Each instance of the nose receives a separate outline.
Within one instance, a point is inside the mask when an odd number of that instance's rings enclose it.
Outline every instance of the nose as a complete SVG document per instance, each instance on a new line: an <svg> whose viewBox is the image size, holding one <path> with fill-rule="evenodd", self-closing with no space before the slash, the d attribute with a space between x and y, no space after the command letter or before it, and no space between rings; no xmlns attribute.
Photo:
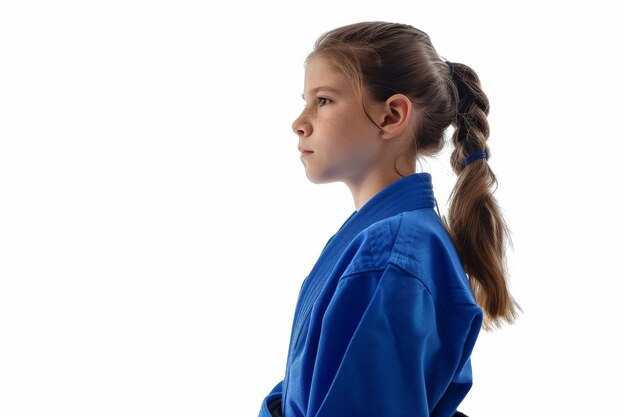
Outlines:
<svg viewBox="0 0 626 417"><path fill-rule="evenodd" d="M311 128L310 123L307 122L304 116L304 110L294 121L292 124L292 130L299 136L309 136L311 133Z"/></svg>

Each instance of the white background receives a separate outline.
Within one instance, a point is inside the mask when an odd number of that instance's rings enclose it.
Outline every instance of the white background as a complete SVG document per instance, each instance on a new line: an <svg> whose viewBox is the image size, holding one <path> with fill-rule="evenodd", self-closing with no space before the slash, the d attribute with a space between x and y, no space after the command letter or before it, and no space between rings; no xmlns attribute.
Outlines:
<svg viewBox="0 0 626 417"><path fill-rule="evenodd" d="M283 376L294 304L301 284L324 245L355 207L344 184L313 185L305 177L290 124L302 108L303 60L319 34L337 26L363 20L386 20L412 24L428 33L439 53L452 61L465 63L476 69L491 103L490 163L500 182L496 194L512 229L514 246L508 255L512 290L524 311L517 324L480 336L473 355L474 386L459 409L472 416L589 416L626 415L622 399L626 369L623 358L624 205L624 25L613 2L357 1L276 2L128 1L3 1L0 5L0 416L256 416L263 397ZM446 155L424 161L423 170L433 173L439 206L443 211L454 180Z"/></svg>

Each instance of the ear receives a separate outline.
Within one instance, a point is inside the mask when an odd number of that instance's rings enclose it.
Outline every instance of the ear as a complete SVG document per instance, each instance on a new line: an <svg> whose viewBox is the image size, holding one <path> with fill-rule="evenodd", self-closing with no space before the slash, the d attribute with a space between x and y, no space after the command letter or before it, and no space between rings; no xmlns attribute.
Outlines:
<svg viewBox="0 0 626 417"><path fill-rule="evenodd" d="M385 139L390 139L403 133L409 125L414 108L410 100L404 94L394 94L385 101L383 113L381 117L383 121L380 126L384 129L381 133L381 137Z"/></svg>

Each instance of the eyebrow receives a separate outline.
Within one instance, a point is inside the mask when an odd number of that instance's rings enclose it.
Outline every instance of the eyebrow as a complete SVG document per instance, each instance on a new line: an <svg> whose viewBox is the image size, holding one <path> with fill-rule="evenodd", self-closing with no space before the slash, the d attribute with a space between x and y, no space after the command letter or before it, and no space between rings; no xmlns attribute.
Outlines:
<svg viewBox="0 0 626 417"><path fill-rule="evenodd" d="M317 91L323 90L335 93L340 93L340 91L332 87L328 86L320 86L310 90L309 93L313 94L319 92ZM301 96L303 100L305 99L305 95L303 93Z"/></svg>

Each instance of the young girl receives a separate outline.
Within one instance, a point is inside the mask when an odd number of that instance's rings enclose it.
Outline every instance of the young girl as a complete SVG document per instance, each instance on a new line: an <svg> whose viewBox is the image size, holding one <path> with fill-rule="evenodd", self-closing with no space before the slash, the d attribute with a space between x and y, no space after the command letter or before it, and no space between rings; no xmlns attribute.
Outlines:
<svg viewBox="0 0 626 417"><path fill-rule="evenodd" d="M504 256L507 228L491 191L496 179L488 164L488 101L472 68L440 59L426 33L408 25L380 22L364 22L341 27L321 35L306 62L304 92L305 108L293 124L306 174L311 183L344 182L351 191L356 209L327 243L301 288L294 319L285 377L264 399L259 416L308 417L453 416L472 384L470 355L481 328L514 321L518 308L507 289ZM416 158L438 153L444 145L444 130L454 125L452 167L458 177L447 218L442 221L437 214L430 173L416 173Z"/></svg>

